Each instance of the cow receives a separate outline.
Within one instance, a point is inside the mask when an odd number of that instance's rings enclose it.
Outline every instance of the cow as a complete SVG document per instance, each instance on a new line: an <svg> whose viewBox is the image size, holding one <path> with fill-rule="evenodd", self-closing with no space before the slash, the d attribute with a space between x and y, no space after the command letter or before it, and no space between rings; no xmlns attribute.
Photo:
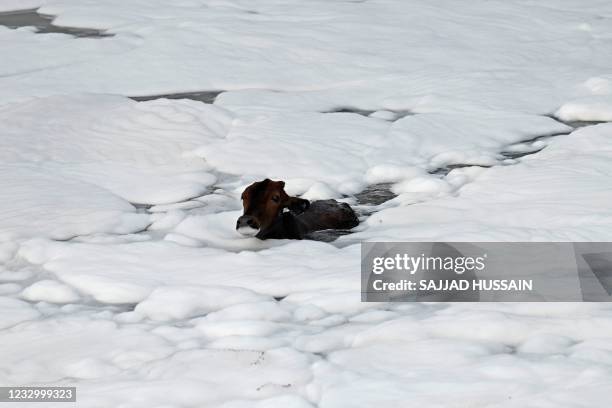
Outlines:
<svg viewBox="0 0 612 408"><path fill-rule="evenodd" d="M256 237L263 240L268 239L304 239L311 232L329 229L351 229L359 224L358 217L350 206L332 199L328 200L319 200L311 202L305 199L290 196L284 191L285 182L266 179L254 183L248 186L241 195L243 207L243 215L238 218L236 225L236 230L243 235Z"/></svg>

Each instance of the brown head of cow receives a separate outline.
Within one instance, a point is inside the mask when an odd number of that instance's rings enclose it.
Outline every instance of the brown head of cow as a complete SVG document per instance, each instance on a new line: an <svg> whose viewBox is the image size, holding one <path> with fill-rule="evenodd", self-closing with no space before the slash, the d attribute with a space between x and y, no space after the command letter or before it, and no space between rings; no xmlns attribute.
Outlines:
<svg viewBox="0 0 612 408"><path fill-rule="evenodd" d="M296 215L301 213L308 209L310 202L304 199L289 196L284 190L285 183L282 181L273 181L269 179L265 180L253 183L244 190L241 197L243 205L243 215L238 218L236 226L237 231L244 235L251 236L256 236L261 232L265 232L276 223L285 211L289 211Z"/></svg>

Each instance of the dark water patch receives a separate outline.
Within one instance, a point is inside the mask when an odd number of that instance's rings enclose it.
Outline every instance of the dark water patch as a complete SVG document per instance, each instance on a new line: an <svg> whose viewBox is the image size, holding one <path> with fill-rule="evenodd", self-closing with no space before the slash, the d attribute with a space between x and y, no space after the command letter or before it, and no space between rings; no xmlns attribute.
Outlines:
<svg viewBox="0 0 612 408"><path fill-rule="evenodd" d="M111 37L115 35L108 33L104 30L81 27L71 27L54 25L53 22L56 16L43 14L38 13L37 9L28 9L26 10L20 10L5 12L0 12L0 25L13 29L24 27L36 27L36 33L59 33L71 35L78 38L96 38Z"/></svg>
<svg viewBox="0 0 612 408"><path fill-rule="evenodd" d="M535 146L527 147L523 150L513 151L509 149L511 145L505 148L510 150L503 150L499 153L503 159L516 159L538 153L547 147L545 146ZM494 166L490 165L466 164L452 164L446 166L437 168L429 171L430 174L442 176L446 176L451 171L458 168L473 167L489 168ZM515 144L517 145L525 144L526 145L556 137L569 135L572 132L557 132L559 133L554 133L536 136L519 142Z"/></svg>
<svg viewBox="0 0 612 408"><path fill-rule="evenodd" d="M326 230L316 231L306 234L305 239L318 241L330 243L342 236L348 235L354 232L350 230L332 229L328 229Z"/></svg>
<svg viewBox="0 0 612 408"><path fill-rule="evenodd" d="M354 195L359 205L370 205L375 206L379 205L398 196L390 190L393 183L376 183L378 184L373 184L367 187L361 192Z"/></svg>
<svg viewBox="0 0 612 408"><path fill-rule="evenodd" d="M505 159L516 159L530 155L537 153L543 150L546 146L532 150L528 150L520 152L509 152L505 151L501 152L501 154L504 158Z"/></svg>
<svg viewBox="0 0 612 408"><path fill-rule="evenodd" d="M370 110L362 109L351 107L339 107L336 108L322 113L352 113L367 117L371 117L393 122L403 118L407 116L414 115L414 113L410 111L406 110L389 110L385 109L381 110Z"/></svg>
<svg viewBox="0 0 612 408"><path fill-rule="evenodd" d="M374 118L384 120L390 122L394 122L399 120L407 116L415 115L415 113L408 110L381 110L373 113L368 116Z"/></svg>
<svg viewBox="0 0 612 408"><path fill-rule="evenodd" d="M393 121L396 121L405 117L415 115L415 113L407 110L401 110L399 111L393 111L396 115Z"/></svg>
<svg viewBox="0 0 612 408"><path fill-rule="evenodd" d="M574 121L565 121L557 117L552 114L546 114L542 116L548 117L558 122L571 127L575 129L590 126L596 125L604 123L608 123L609 122L603 121L580 121L582 120ZM570 133L561 133L557 135L561 135L568 134Z"/></svg>
<svg viewBox="0 0 612 408"><path fill-rule="evenodd" d="M503 348L502 354L509 354L514 355L518 353L518 350L516 346L512 345L504 345Z"/></svg>
<svg viewBox="0 0 612 408"><path fill-rule="evenodd" d="M276 296L274 297L275 301L279 302L286 298L286 294L285 296Z"/></svg>
<svg viewBox="0 0 612 408"><path fill-rule="evenodd" d="M172 93L170 94L160 94L144 96L130 96L129 98L136 101L140 102L147 101L164 98L167 99L188 99L210 104L214 103L215 100L218 95L225 91L197 91L195 92Z"/></svg>
<svg viewBox="0 0 612 408"><path fill-rule="evenodd" d="M140 210L137 212L148 212L153 206L152 204L140 203L129 203L138 210Z"/></svg>
<svg viewBox="0 0 612 408"><path fill-rule="evenodd" d="M558 133L554 133L546 135L542 135L531 138L517 143L517 145L527 144L531 144L533 146L527 147L523 150L513 151L509 150L505 150L500 152L504 159L516 159L537 153L541 151L546 148L546 145L542 146L534 146L535 142L549 139L560 136L565 136L570 134L572 132L562 132ZM512 145L508 147L508 149L513 146Z"/></svg>
<svg viewBox="0 0 612 408"><path fill-rule="evenodd" d="M367 110L349 107L340 107L322 113L352 113L357 114L363 116L368 116L377 111L372 110Z"/></svg>
<svg viewBox="0 0 612 408"><path fill-rule="evenodd" d="M429 171L428 173L434 175L444 176L448 175L449 172L455 169L471 167L473 167L490 168L494 166L485 165L469 164L452 164L446 166L437 168Z"/></svg>
<svg viewBox="0 0 612 408"><path fill-rule="evenodd" d="M568 122L562 122L574 128L579 128L596 125L604 123L608 123L604 121L572 121Z"/></svg>
<svg viewBox="0 0 612 408"><path fill-rule="evenodd" d="M118 313L133 312L137 306L139 304L137 303L124 303L120 304L106 305L109 309L113 311ZM100 302L96 302L104 306L106 304L104 304Z"/></svg>
<svg viewBox="0 0 612 408"><path fill-rule="evenodd" d="M558 132L556 133L546 134L533 137L529 139L528 139L523 140L517 143L521 144L526 143L531 143L542 140L560 136L566 136L572 133L570 132Z"/></svg>

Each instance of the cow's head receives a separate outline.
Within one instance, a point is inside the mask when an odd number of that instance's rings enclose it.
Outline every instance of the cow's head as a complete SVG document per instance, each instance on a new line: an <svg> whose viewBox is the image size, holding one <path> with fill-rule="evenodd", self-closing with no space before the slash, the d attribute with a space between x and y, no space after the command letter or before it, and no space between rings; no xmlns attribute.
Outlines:
<svg viewBox="0 0 612 408"><path fill-rule="evenodd" d="M244 190L241 197L243 205L243 215L237 219L236 230L243 235L254 236L270 227L281 215L283 211L289 211L295 214L303 213L309 206L309 201L304 199L289 196L284 190L285 183L282 181L273 181L269 179L253 183Z"/></svg>

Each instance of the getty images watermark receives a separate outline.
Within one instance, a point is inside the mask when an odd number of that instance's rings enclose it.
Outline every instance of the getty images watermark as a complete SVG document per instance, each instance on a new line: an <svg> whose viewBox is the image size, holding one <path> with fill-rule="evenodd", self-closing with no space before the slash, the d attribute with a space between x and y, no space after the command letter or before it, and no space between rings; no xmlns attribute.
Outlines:
<svg viewBox="0 0 612 408"><path fill-rule="evenodd" d="M406 301L450 301L454 302L501 301L539 302L544 301L592 301L603 302L612 301L612 243L560 243L540 242L518 243L415 243L363 242L362 247L362 301L371 302Z"/></svg>

